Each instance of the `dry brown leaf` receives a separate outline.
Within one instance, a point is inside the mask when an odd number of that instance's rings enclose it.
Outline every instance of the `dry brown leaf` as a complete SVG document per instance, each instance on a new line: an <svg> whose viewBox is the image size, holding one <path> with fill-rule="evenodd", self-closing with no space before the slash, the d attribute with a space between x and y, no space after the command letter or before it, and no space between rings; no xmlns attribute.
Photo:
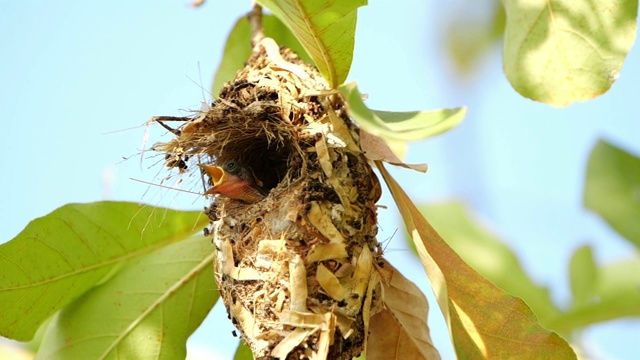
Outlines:
<svg viewBox="0 0 640 360"><path fill-rule="evenodd" d="M317 269L316 278L319 284L327 294L329 296L338 301L342 300L348 295L348 291L341 285L337 277L323 265L319 264Z"/></svg>
<svg viewBox="0 0 640 360"><path fill-rule="evenodd" d="M327 147L327 143L324 136L321 136L317 141L315 147L321 167L326 176L330 178L333 176L333 168L330 156Z"/></svg>
<svg viewBox="0 0 640 360"><path fill-rule="evenodd" d="M288 354L306 338L312 333L318 329L316 328L297 328L292 331L279 343L274 348L271 352L271 356L278 359L285 359Z"/></svg>
<svg viewBox="0 0 640 360"><path fill-rule="evenodd" d="M341 142L345 144L349 150L356 152L360 150L356 144L354 140L350 130L345 124L343 120L339 118L335 112L329 108L327 112L332 126L332 132L329 133L337 138Z"/></svg>
<svg viewBox="0 0 640 360"><path fill-rule="evenodd" d="M408 231L411 235L423 265L427 271L434 292L447 295L450 306L441 303L442 299L438 299L441 309L448 308L447 318L450 313L450 329L453 335L454 345L459 358L468 359L504 359L517 357L519 359L575 359L576 355L566 341L555 333L542 328L530 308L519 298L509 295L482 276L464 262L444 241L421 214L403 190L386 170L381 162L376 163L396 202ZM443 277L430 274L435 265Z"/></svg>
<svg viewBox="0 0 640 360"><path fill-rule="evenodd" d="M344 243L345 241L339 230L335 226L329 216L325 214L320 206L317 202L310 202L311 206L307 215L309 222L323 235L333 243Z"/></svg>
<svg viewBox="0 0 640 360"><path fill-rule="evenodd" d="M347 256L346 248L344 243L321 243L313 246L306 258L307 263L317 262L332 259L337 259L346 258Z"/></svg>
<svg viewBox="0 0 640 360"><path fill-rule="evenodd" d="M367 345L367 360L408 359L440 359L440 355L433 345L427 323L428 307L427 299L421 291L385 260L384 269L391 272L391 278L388 284L383 281L384 297L384 303L386 308L371 318L369 327L370 335Z"/></svg>
<svg viewBox="0 0 640 360"><path fill-rule="evenodd" d="M368 247L364 247L359 256L351 278L347 287L350 288L351 295L346 299L346 314L353 316L359 312L364 298L372 271L373 255Z"/></svg>
<svg viewBox="0 0 640 360"><path fill-rule="evenodd" d="M336 328L336 316L331 313L324 313L324 325L321 330L318 345L318 353L311 357L314 360L323 360L328 359L329 350L329 346L334 343L334 332L329 330Z"/></svg>
<svg viewBox="0 0 640 360"><path fill-rule="evenodd" d="M369 133L362 129L360 129L360 138L362 150L367 158L373 161L383 161L388 163L422 172L427 172L427 164L406 164L394 153L383 139L375 135Z"/></svg>
<svg viewBox="0 0 640 360"><path fill-rule="evenodd" d="M290 310L304 312L306 309L306 304L308 295L307 282L307 275L304 263L300 256L296 254L289 262L289 272L291 284L293 284L290 290L290 302L291 300Z"/></svg>
<svg viewBox="0 0 640 360"><path fill-rule="evenodd" d="M306 79L310 77L303 69L296 65L290 62L285 60L280 53L280 48L274 40L270 38L263 38L261 42L265 49L267 53L269 58L273 61L272 67L282 69L290 72L294 74L301 79Z"/></svg>
<svg viewBox="0 0 640 360"><path fill-rule="evenodd" d="M297 327L314 328L319 328L322 324L324 320L324 315L320 314L293 311L286 308L280 315L280 322L284 324Z"/></svg>

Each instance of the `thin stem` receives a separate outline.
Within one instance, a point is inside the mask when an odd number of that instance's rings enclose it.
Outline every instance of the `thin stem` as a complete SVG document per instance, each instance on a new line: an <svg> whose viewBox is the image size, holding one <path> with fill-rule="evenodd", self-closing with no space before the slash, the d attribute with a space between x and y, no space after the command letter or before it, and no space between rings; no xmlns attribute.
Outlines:
<svg viewBox="0 0 640 360"><path fill-rule="evenodd" d="M251 32L251 42L253 48L265 37L262 25L262 7L258 4L254 2L253 10L248 14L248 20L250 24Z"/></svg>

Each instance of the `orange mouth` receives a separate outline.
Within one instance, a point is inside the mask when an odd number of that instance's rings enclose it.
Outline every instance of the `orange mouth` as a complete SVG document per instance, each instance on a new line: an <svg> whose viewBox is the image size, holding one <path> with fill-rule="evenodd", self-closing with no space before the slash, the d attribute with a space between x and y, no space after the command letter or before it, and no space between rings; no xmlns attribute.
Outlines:
<svg viewBox="0 0 640 360"><path fill-rule="evenodd" d="M204 164L198 164L211 178L213 182L213 187L207 190L204 194L213 194L218 193L213 191L216 187L222 184L226 181L228 177L226 173L222 167Z"/></svg>
<svg viewBox="0 0 640 360"><path fill-rule="evenodd" d="M235 200L239 200L249 204L259 201L265 198L266 195L258 188L254 187L252 183L238 175L225 170L225 167L203 164L198 164L209 176L213 185L212 187L205 191L204 195L221 195Z"/></svg>

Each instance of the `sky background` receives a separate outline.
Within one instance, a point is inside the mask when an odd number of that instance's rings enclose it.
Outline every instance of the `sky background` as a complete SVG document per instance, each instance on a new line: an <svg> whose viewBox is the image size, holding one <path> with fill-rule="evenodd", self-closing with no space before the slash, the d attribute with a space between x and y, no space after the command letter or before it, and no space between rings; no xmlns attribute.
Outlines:
<svg viewBox="0 0 640 360"><path fill-rule="evenodd" d="M140 161L146 120L155 115L182 115L213 97L208 93L227 35L236 20L250 9L250 1L211 1L195 10L185 0L119 2L0 0L0 121L3 135L0 144L0 243L12 239L31 219L44 215L66 203L108 200L137 201L186 209L200 209L207 203L197 196L148 187L129 178L157 182L164 174L157 157ZM428 162L429 174L393 168L393 174L416 202L436 202L454 198L465 200L483 222L510 243L530 275L539 283L550 287L553 299L562 307L570 301L566 264L575 248L590 243L600 264L630 257L636 251L594 215L583 210L581 198L587 155L600 136L636 154L640 154L640 129L637 104L640 91L640 55L634 46L616 83L609 92L595 100L558 109L524 99L512 89L502 73L499 46L486 57L475 77L460 82L444 54L442 36L448 16L456 12L487 9L482 2L476 10L462 2L406 1L399 7L395 1L373 1L359 12L355 54L349 80L358 80L360 90L369 95L367 106L377 109L404 111L468 105L469 113L462 125L447 134L410 146L406 162ZM587 329L583 335L594 359L640 359L640 320L613 321ZM231 358L236 345L230 345L232 327L218 306L189 341L190 357L216 350L222 360ZM401 235L394 236L387 248L387 258L427 293L429 288L419 262L410 257ZM390 208L380 212L380 241L402 233L399 217L388 194L380 202ZM432 335L445 360L453 356L436 305L431 310ZM164 129L152 127L150 142L163 138Z"/></svg>

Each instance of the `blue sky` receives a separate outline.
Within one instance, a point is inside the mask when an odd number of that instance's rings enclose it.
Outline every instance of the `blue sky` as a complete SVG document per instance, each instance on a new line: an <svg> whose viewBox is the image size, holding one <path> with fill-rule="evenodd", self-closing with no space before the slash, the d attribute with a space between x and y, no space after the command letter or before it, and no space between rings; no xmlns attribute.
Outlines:
<svg viewBox="0 0 640 360"><path fill-rule="evenodd" d="M210 100L209 88L227 35L236 19L250 8L250 1L211 2L196 10L189 7L187 1L143 1L120 3L76 1L53 2L7 0L0 2L0 43L4 52L0 59L0 121L4 135L0 145L0 188L5 189L0 204L0 241L10 240L34 217L41 216L66 203L108 199L144 202L187 209L201 209L206 201L197 197L146 186L128 178L157 181L164 176L156 158L141 160L139 154L145 132L144 122L154 115L184 115L186 110L199 108L202 100ZM374 1L360 11L354 61L349 79L358 81L360 90L370 95L367 104L374 109L413 110L468 105L470 113L464 123L453 131L429 141L410 145L407 162L428 162L431 170L426 175L393 168L393 173L416 201L440 201L452 198L465 199L492 229L509 241L533 279L552 288L553 298L561 305L568 303L567 262L572 252L581 244L592 244L598 262L604 263L631 256L634 250L594 215L582 210L581 195L587 154L600 136L640 155L637 97L640 92L640 54L633 48L617 82L602 98L558 110L520 97L502 75L499 48L484 60L480 74L470 81L455 81L439 40L446 16L456 10L456 6L414 0L397 7L390 1ZM639 320L624 320L595 327L582 334L599 359L639 359L640 351L635 344L640 328ZM190 341L190 347L214 347L222 351L222 358L229 358L234 348L228 345L231 328L219 307ZM423 289L428 289L422 268L408 254L399 234L395 236L387 249L389 259ZM380 202L391 207L381 212L381 240L389 237L401 226L391 200L386 194ZM444 355L451 354L437 318L437 307L432 305L433 323L432 334ZM162 138L162 128L151 128L151 142Z"/></svg>

